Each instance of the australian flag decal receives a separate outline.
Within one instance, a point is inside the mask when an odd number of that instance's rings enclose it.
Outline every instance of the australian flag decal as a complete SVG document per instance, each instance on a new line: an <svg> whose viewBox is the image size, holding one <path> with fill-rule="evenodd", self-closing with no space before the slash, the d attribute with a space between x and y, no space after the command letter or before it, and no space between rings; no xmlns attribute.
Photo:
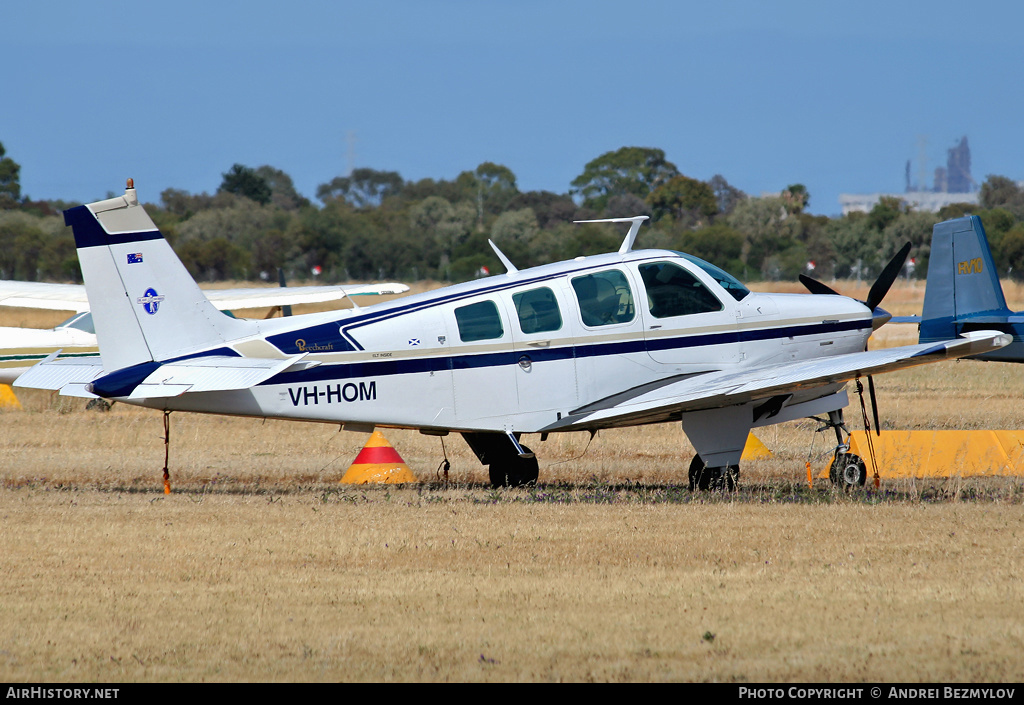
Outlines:
<svg viewBox="0 0 1024 705"><path fill-rule="evenodd" d="M128 253L127 256L127 263L132 264L143 263L143 257L142 253Z"/></svg>

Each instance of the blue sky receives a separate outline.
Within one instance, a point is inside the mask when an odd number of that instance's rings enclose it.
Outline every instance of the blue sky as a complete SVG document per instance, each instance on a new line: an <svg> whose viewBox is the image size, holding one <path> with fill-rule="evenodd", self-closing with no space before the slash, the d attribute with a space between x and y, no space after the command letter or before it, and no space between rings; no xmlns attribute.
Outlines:
<svg viewBox="0 0 1024 705"><path fill-rule="evenodd" d="M313 198L317 185L347 171L349 133L354 134L354 166L397 171L407 180L454 177L486 160L504 164L517 174L519 189L564 192L590 159L623 146L660 147L685 175L706 180L717 173L753 196L802 181L811 193L811 212L837 214L839 192L902 191L906 159L917 177L920 136L927 136L928 178L960 136L969 136L976 181L994 173L1024 180L1024 40L1024 3L1004 1L719 2L468 0L343 2L186 0L170 3L43 1L5 3L0 12L8 68L0 79L0 140L21 168L22 193L34 198L92 200L120 190L131 175L143 200L156 201L164 188L214 192L231 164L272 165L289 173L302 193Z"/></svg>

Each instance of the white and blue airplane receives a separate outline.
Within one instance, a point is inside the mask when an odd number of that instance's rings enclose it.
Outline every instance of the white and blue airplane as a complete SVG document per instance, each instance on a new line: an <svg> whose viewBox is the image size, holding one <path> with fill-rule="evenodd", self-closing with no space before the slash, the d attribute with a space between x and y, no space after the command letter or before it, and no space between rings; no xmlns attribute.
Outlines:
<svg viewBox="0 0 1024 705"><path fill-rule="evenodd" d="M665 250L632 250L644 216L609 221L631 223L618 252L519 270L494 246L508 273L362 308L264 320L240 320L226 316L207 300L140 204L131 182L125 195L69 209L64 220L72 227L100 349L101 360L47 358L17 379L16 386L58 390L63 394L103 398L156 409L336 423L344 430L367 432L376 426L417 429L429 436L460 432L498 486L517 486L538 480L537 457L520 441L523 434L547 434L677 421L696 450L688 471L691 488L734 487L743 446L752 428L823 414L838 438L832 479L847 486L865 483L864 463L843 442L843 410L848 404L845 382L865 376L997 349L1010 340L999 332L977 331L956 339L866 352L868 335L891 317L878 306L903 263L891 263L864 303L829 292L825 295L753 293L725 271L689 255Z"/></svg>

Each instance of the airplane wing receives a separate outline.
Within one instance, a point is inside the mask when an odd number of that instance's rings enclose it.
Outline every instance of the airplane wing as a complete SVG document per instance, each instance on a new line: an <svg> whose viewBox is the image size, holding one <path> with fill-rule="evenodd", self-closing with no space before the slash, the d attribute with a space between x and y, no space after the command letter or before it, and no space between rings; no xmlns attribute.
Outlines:
<svg viewBox="0 0 1024 705"><path fill-rule="evenodd" d="M684 376L627 390L574 411L541 431L605 428L620 425L662 422L677 418L682 413L738 405L804 390L847 382L861 376L893 371L918 365L987 352L1009 344L1012 336L994 331L981 331L967 334L956 340L861 352L817 359L768 365L737 371L715 371Z"/></svg>
<svg viewBox="0 0 1024 705"><path fill-rule="evenodd" d="M383 295L398 294L409 291L409 286L398 283L382 283L366 285L342 286L271 287L244 289L205 289L204 293L211 302L221 310L229 310L320 303L342 299L348 296Z"/></svg>
<svg viewBox="0 0 1024 705"><path fill-rule="evenodd" d="M84 285L0 280L0 306L82 312L90 310Z"/></svg>
<svg viewBox="0 0 1024 705"><path fill-rule="evenodd" d="M319 303L337 300L350 296L400 294L409 290L408 286L398 283L343 286L270 287L243 289L207 289L203 291L211 302L222 310L228 310ZM0 306L82 312L90 310L84 285L0 280Z"/></svg>

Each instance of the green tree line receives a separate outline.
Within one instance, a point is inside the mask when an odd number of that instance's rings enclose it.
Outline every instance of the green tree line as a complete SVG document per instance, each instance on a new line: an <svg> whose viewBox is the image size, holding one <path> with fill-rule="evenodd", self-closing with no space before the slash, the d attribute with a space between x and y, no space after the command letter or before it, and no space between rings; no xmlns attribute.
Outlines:
<svg viewBox="0 0 1024 705"><path fill-rule="evenodd" d="M734 187L720 174L704 181L683 174L659 148L626 147L600 155L584 165L565 193L520 190L515 175L508 167L488 161L451 179L407 181L396 172L362 168L318 186L315 202L298 193L289 174L270 166L231 165L213 195L168 188L144 206L192 274L199 280L274 278L279 267L294 281L317 277L325 283L375 279L460 281L503 269L486 242L491 238L519 268L616 250L624 228L602 224L573 225L572 220L649 215L651 224L641 229L637 247L682 250L717 264L745 280L793 280L813 261L817 278L873 277L903 242L911 241L917 276L925 275L932 227L937 222L970 212L983 218L1001 275L1024 273L1024 191L1005 176L989 176L981 187L980 205L954 204L937 213L916 212L899 198L883 198L871 211L832 218L806 213L811 198L804 184L792 183L773 196L751 197ZM0 146L0 279L81 281L74 244L59 212L75 203L32 200L20 193L19 167Z"/></svg>

